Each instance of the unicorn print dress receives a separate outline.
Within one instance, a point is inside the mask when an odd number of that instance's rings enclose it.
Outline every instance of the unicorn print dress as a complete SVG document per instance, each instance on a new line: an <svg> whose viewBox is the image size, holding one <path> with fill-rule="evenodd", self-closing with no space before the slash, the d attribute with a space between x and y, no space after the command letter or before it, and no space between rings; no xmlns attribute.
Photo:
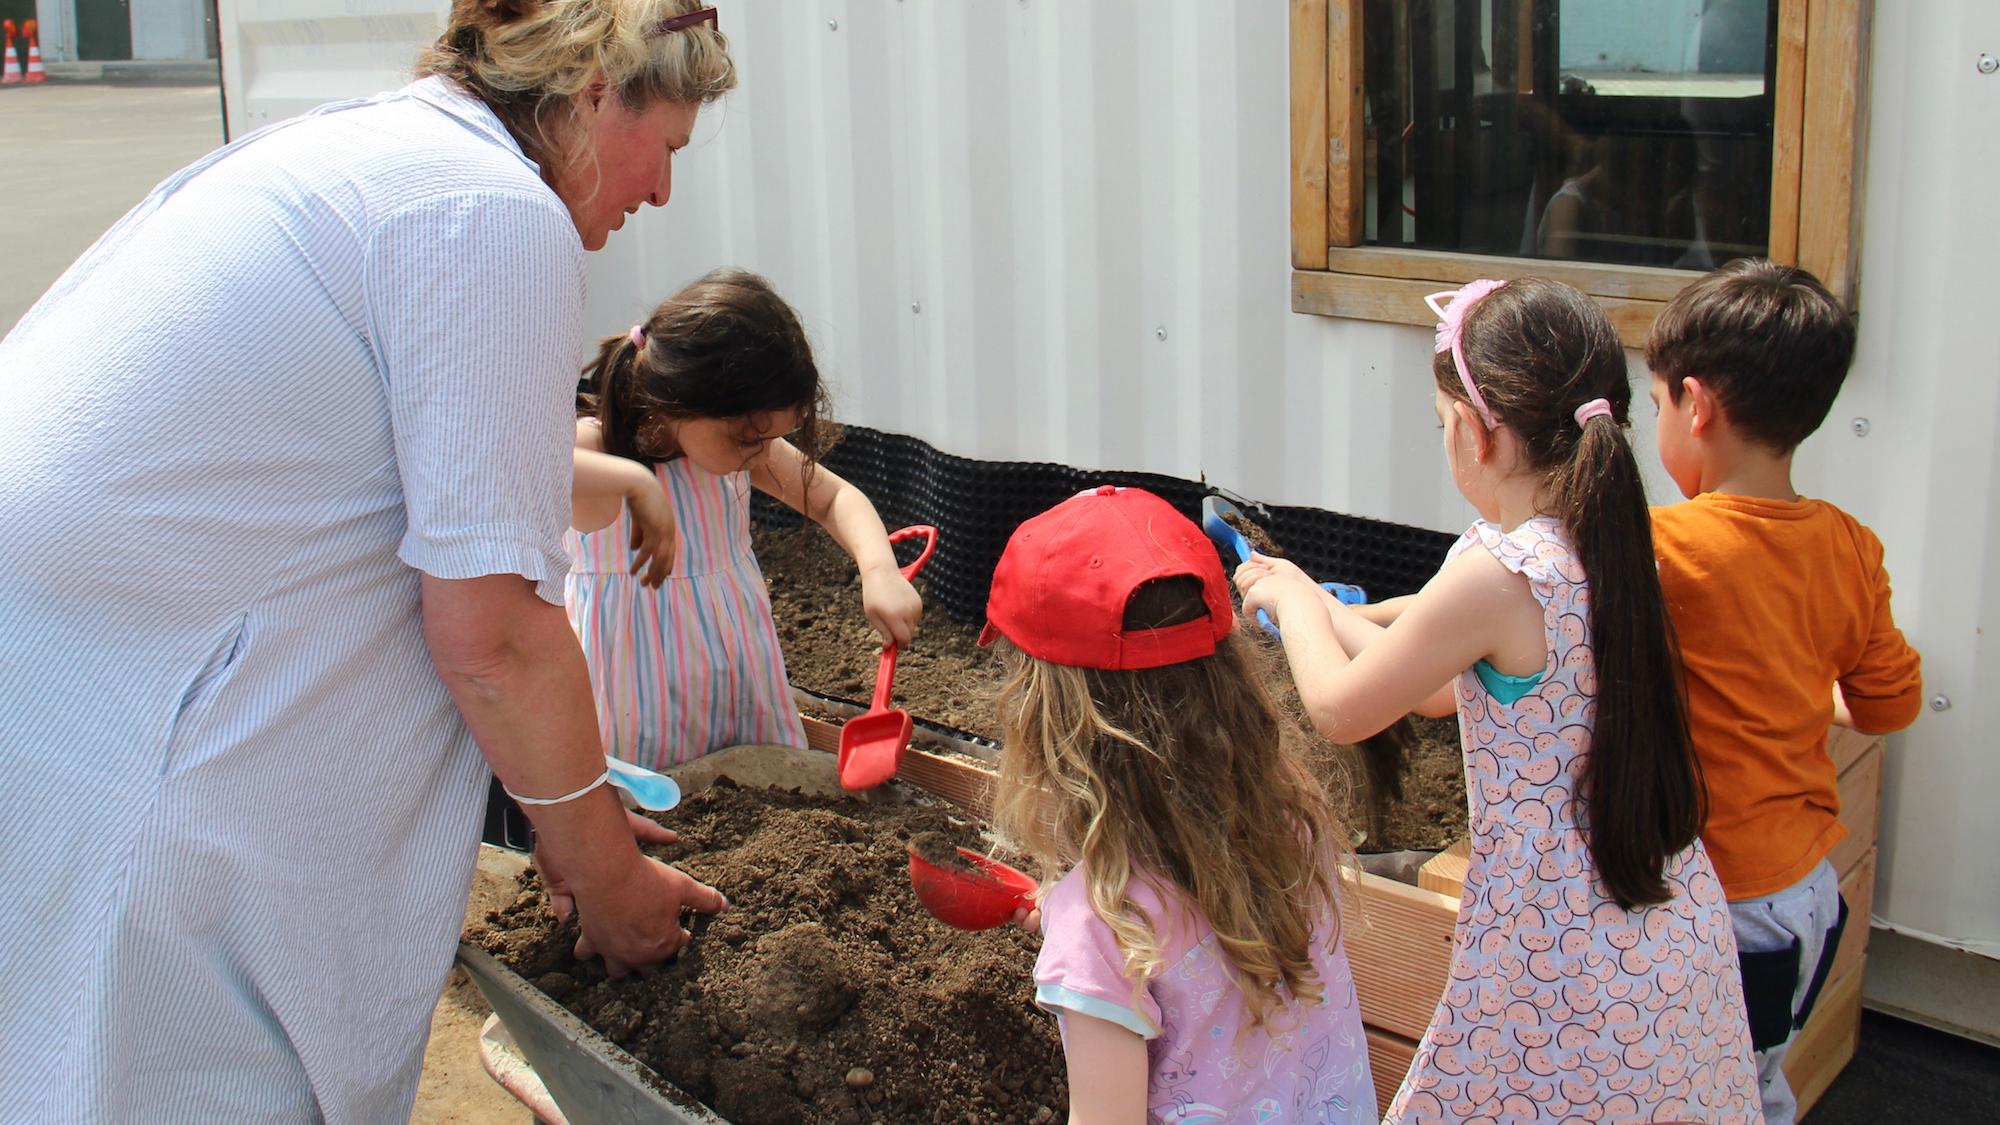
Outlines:
<svg viewBox="0 0 2000 1125"><path fill-rule="evenodd" d="M571 565L566 594L570 617L587 657L606 753L652 770L675 765L728 746L750 743L807 745L790 689L765 582L752 550L749 529L749 472L717 476L679 458L658 464L655 470L673 510L678 535L671 574L658 589L648 588L630 573L631 519L626 509L609 526L587 535L571 531L566 539Z"/></svg>
<svg viewBox="0 0 2000 1125"><path fill-rule="evenodd" d="M1483 664L1459 676L1456 691L1467 777L1472 853L1461 900L1447 989L1388 1110L1387 1125L1543 1122L1760 1122L1762 1117L1730 921L1722 888L1699 842L1669 862L1666 875L1672 899L1628 912L1607 896L1597 879L1579 819L1587 814L1578 785L1592 742L1596 686L1587 579L1559 523L1539 516L1508 532L1480 520L1452 550L1485 549L1528 582L1543 611L1551 662L1537 677L1508 677Z"/></svg>

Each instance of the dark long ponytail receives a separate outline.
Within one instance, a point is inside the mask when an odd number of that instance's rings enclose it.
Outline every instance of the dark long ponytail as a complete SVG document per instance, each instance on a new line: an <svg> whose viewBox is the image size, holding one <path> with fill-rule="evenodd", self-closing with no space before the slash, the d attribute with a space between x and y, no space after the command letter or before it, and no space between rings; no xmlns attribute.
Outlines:
<svg viewBox="0 0 2000 1125"><path fill-rule="evenodd" d="M1622 344L1604 313L1587 295L1560 283L1529 277L1510 282L1479 302L1466 316L1462 350L1474 379L1496 418L1521 438L1530 467L1546 476L1545 502L1570 536L1590 585L1589 624L1595 654L1596 700L1594 731L1581 778L1587 840L1600 878L1611 897L1628 910L1672 897L1663 873L1669 860L1696 841L1705 816L1702 786L1690 744L1679 660L1657 573L1644 486L1626 433L1631 395ZM1455 398L1465 398L1450 353L1440 353L1435 366L1438 385ZM1611 406L1611 416L1576 422L1576 408L1601 397Z"/></svg>

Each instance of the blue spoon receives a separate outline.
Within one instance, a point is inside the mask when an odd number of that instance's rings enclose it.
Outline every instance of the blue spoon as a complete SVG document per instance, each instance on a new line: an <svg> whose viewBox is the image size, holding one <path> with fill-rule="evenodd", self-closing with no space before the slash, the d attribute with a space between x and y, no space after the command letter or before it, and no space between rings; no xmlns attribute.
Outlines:
<svg viewBox="0 0 2000 1125"><path fill-rule="evenodd" d="M640 808L656 812L670 810L680 802L681 790L674 780L663 775L606 755L606 759L612 784L631 794Z"/></svg>
<svg viewBox="0 0 2000 1125"><path fill-rule="evenodd" d="M1244 518L1239 508L1231 502L1215 494L1203 498L1201 523L1204 532L1222 549L1233 554L1238 565L1249 560L1253 550L1246 537L1227 522L1229 517ZM1345 605L1364 604L1368 601L1366 592L1361 587L1345 583L1321 582L1321 588L1331 593ZM1263 609L1256 611L1259 624L1273 637L1281 636L1279 629Z"/></svg>

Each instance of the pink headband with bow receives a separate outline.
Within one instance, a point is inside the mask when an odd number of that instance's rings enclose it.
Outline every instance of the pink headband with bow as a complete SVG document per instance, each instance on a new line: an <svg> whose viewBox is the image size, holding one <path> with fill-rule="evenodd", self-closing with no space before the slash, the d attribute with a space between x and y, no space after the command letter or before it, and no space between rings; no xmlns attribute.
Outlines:
<svg viewBox="0 0 2000 1125"><path fill-rule="evenodd" d="M1423 300L1439 319L1434 351L1438 353L1450 352L1462 384L1471 402L1489 427L1497 427L1497 421L1474 382L1463 355L1462 340L1464 320L1477 303L1504 285L1504 280L1479 279L1468 283L1459 289L1429 294ZM1449 305L1440 305L1441 300L1450 300Z"/></svg>

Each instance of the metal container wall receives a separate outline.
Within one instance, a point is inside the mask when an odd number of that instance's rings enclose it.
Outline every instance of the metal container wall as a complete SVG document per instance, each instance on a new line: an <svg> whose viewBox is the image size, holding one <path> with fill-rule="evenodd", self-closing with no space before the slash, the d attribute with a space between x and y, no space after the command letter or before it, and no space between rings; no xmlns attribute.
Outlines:
<svg viewBox="0 0 2000 1125"><path fill-rule="evenodd" d="M766 272L806 317L844 419L920 437L953 454L1204 477L1246 496L1443 529L1460 529L1471 515L1445 475L1430 405L1428 331L1292 314L1289 310L1287 5L1169 0L733 0L720 13L742 68L742 89L702 115L696 142L678 157L674 204L636 217L592 262L591 328L616 333L682 282L723 263ZM1881 534L1896 583L1897 620L1926 654L1929 693L1951 701L1891 742L1878 918L1935 940L2000 954L2000 882L1980 875L2000 845L2000 757L1990 750L2000 719L2000 653L1981 627L1999 598L2000 369L1984 299L2000 241L1991 185L2000 181L2000 146L1980 142L2000 108L2000 78L1976 71L1979 49L2000 53L2000 8L1985 0L1929 0L1910 12L1884 5L1874 22L1859 361L1833 416L1798 456L1800 486L1844 505ZM405 0L225 0L222 7L232 129L392 85L444 8ZM1634 410L1657 500L1676 498L1652 464L1649 408Z"/></svg>

